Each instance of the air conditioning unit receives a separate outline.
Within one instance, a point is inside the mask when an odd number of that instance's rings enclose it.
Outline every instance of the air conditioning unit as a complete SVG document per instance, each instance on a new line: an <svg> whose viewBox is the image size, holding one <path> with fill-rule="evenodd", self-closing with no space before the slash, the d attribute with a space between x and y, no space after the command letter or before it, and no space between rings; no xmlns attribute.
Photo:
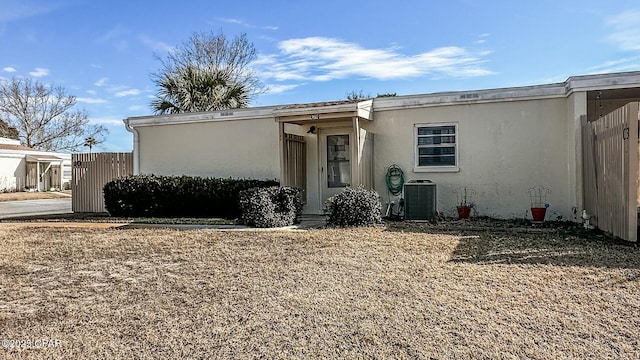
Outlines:
<svg viewBox="0 0 640 360"><path fill-rule="evenodd" d="M404 184L404 196L405 200L404 209L404 216L405 220L430 220L434 218L436 214L436 184L429 180L411 180Z"/></svg>

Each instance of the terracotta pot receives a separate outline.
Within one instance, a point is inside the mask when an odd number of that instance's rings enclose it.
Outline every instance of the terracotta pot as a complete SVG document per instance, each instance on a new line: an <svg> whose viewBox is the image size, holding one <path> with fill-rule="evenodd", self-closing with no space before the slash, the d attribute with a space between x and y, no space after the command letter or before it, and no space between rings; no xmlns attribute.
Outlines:
<svg viewBox="0 0 640 360"><path fill-rule="evenodd" d="M546 212L546 208L544 207L532 207L531 209L532 217L534 221L538 221L540 222L544 221Z"/></svg>
<svg viewBox="0 0 640 360"><path fill-rule="evenodd" d="M458 206L457 208L458 214L458 218L461 219L467 219L470 217L471 207L467 206Z"/></svg>

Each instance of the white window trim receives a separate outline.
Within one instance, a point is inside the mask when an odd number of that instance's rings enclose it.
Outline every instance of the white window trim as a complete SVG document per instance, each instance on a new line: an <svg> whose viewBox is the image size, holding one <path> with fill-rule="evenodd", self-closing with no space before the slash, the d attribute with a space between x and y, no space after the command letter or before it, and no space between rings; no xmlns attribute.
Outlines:
<svg viewBox="0 0 640 360"><path fill-rule="evenodd" d="M459 144L460 140L458 127L458 123L418 123L414 125L413 137L414 139L414 167L413 172L435 173L436 172L460 172L459 161ZM419 162L418 139L418 128L423 127L436 127L439 126L455 126L455 159L456 165L452 166L449 165L445 166L418 166Z"/></svg>

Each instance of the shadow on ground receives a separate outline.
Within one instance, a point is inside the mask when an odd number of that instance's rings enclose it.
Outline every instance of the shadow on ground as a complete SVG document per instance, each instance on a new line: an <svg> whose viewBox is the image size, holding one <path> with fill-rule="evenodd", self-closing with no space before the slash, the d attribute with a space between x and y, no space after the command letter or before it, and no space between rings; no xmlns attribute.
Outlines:
<svg viewBox="0 0 640 360"><path fill-rule="evenodd" d="M459 235L460 239L450 258L450 262L482 264L516 264L572 266L606 268L640 269L640 248L637 244L611 238L597 231L586 231L576 226L569 226L565 224L548 224L543 227L534 227L524 224L498 223L493 226L485 224L454 223L399 225L390 225L387 231L403 231Z"/></svg>

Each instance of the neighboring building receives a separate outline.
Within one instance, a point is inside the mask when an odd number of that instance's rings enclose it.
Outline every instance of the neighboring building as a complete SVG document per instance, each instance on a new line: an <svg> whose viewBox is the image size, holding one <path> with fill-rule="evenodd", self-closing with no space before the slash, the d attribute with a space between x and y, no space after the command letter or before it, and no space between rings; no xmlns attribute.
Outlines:
<svg viewBox="0 0 640 360"><path fill-rule="evenodd" d="M474 190L478 214L501 218L523 218L528 216L530 205L529 189L538 184L549 189L547 219L579 220L590 188L585 190L583 170L583 134L586 124L628 103L640 100L640 72L570 77L566 82L536 86L376 98L362 101L343 101L253 108L212 112L127 118L124 123L134 135L134 172L164 175L189 175L280 179L281 183L299 186L305 189L305 213L320 213L326 199L348 185L361 185L378 190L384 204L389 200L385 178L388 167L395 163L403 169L406 180L431 180L437 185L437 210L450 215L456 214L456 190L466 187ZM637 146L635 146L635 171L633 199L635 216L637 185ZM631 131L631 142L638 136Z"/></svg>
<svg viewBox="0 0 640 360"><path fill-rule="evenodd" d="M0 137L0 192L13 191L47 191L53 189L61 189L68 185L71 180L71 154L44 152L35 150L21 145L19 140L4 138Z"/></svg>

